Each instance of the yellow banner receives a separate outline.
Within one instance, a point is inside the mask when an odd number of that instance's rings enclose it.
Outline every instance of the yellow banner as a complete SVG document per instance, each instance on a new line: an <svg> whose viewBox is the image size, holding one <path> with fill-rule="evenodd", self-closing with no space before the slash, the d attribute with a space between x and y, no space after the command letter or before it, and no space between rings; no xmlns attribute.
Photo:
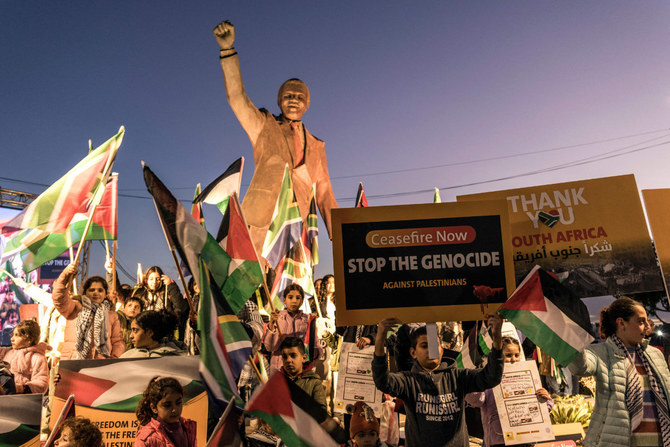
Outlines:
<svg viewBox="0 0 670 447"><path fill-rule="evenodd" d="M486 200L505 200L509 209L514 263L517 283L537 264L554 273L579 297L614 295L659 290L663 288L645 221L634 175L618 176L461 196L457 197L458 202Z"/></svg>
<svg viewBox="0 0 670 447"><path fill-rule="evenodd" d="M643 190L642 193L648 220L650 225L656 251L660 264L667 297L670 283L670 205L670 189L654 189L652 190Z"/></svg>

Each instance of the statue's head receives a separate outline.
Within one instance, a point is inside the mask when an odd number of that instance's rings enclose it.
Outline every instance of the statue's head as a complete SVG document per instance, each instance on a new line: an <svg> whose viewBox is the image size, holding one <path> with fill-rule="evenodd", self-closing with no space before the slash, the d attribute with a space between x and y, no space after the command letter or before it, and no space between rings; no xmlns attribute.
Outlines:
<svg viewBox="0 0 670 447"><path fill-rule="evenodd" d="M310 94L307 85L301 80L296 78L292 78L283 83L278 92L278 105L283 115L290 120L300 120L310 105Z"/></svg>

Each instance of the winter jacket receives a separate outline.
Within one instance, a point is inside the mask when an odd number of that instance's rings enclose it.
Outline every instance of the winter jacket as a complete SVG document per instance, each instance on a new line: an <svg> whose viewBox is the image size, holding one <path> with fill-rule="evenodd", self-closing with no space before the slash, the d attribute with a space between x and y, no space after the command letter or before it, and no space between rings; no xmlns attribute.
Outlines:
<svg viewBox="0 0 670 447"><path fill-rule="evenodd" d="M159 345L159 346L153 349L149 349L146 347L134 348L127 351L121 355L121 358L140 358L153 357L176 356L187 355L187 352L178 348L173 342L168 342Z"/></svg>
<svg viewBox="0 0 670 447"><path fill-rule="evenodd" d="M481 410L481 420L484 431L484 442L486 446L496 445L505 443L498 410L492 389L488 389L482 392L471 393L465 396L465 400L474 407L479 407ZM551 411L554 404L553 400L550 398L547 400L548 410Z"/></svg>
<svg viewBox="0 0 670 447"><path fill-rule="evenodd" d="M61 350L61 359L66 360L78 359L78 354L75 347L76 343L76 319L82 307L81 298L77 296L71 298L66 283L68 278L63 274L54 282L52 297L55 306L59 313L65 317L67 321L64 333L64 341ZM107 343L110 349L110 358L118 358L125 350L125 346L117 314L114 310L110 310L109 314ZM92 343L87 359L100 359L105 358L102 354L98 353L94 343Z"/></svg>
<svg viewBox="0 0 670 447"><path fill-rule="evenodd" d="M45 343L39 343L35 345L21 349L16 350L10 347L0 348L0 358L10 364L10 371L14 374L15 386L29 387L31 393L44 393L48 386L49 373L45 352L51 348ZM24 393L29 391L23 390Z"/></svg>
<svg viewBox="0 0 670 447"><path fill-rule="evenodd" d="M294 377L287 375L282 366L281 371L287 379L292 381L300 388L304 391L318 403L322 407L324 411L327 411L326 398L325 390L323 386L321 378L314 371L311 363L307 363L303 365L303 372Z"/></svg>
<svg viewBox="0 0 670 447"><path fill-rule="evenodd" d="M626 404L625 394L627 381L626 364L626 353L621 350L608 338L604 343L592 344L576 357L568 367L573 374L580 376L595 376L596 384L596 392L595 405L588 430L584 440L584 447L628 447L630 443L631 432L630 417ZM644 355L664 392L667 400L670 400L670 372L662 353L657 349L648 345L646 339L641 345Z"/></svg>
<svg viewBox="0 0 670 447"><path fill-rule="evenodd" d="M175 447L173 443L168 436L161 423L157 419L153 418L147 424L140 426L134 443L134 447ZM188 419L180 418L180 421L187 435L189 447L196 447L196 429L197 425L195 421Z"/></svg>
<svg viewBox="0 0 670 447"><path fill-rule="evenodd" d="M266 327L265 333L263 337L263 343L266 349L272 354L270 362L270 371L273 372L282 368L281 353L279 347L285 337L296 337L305 341L310 323L309 315L305 314L301 311L298 311L295 316L291 316L285 308L278 314L277 324L281 332L281 336L276 329L273 331ZM316 337L314 358L320 358L323 352L317 333L313 333L308 337Z"/></svg>
<svg viewBox="0 0 670 447"><path fill-rule="evenodd" d="M464 417L464 396L469 393L489 389L500 383L503 369L502 350L492 349L488 356L488 364L482 369L458 369L453 365L442 364L434 371L428 372L416 362L410 371L389 373L386 356L374 356L372 363L373 378L377 389L403 400L406 411L406 447L433 446L448 446L469 447L469 439Z"/></svg>

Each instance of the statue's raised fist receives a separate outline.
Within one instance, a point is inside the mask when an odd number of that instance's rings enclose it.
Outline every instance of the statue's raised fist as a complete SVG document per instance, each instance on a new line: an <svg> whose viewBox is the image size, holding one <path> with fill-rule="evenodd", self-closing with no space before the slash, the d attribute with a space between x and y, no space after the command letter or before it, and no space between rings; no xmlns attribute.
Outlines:
<svg viewBox="0 0 670 447"><path fill-rule="evenodd" d="M229 21L227 20L222 22L214 28L213 33L215 37L217 42L222 50L230 49L233 47L235 38L235 32L234 25Z"/></svg>

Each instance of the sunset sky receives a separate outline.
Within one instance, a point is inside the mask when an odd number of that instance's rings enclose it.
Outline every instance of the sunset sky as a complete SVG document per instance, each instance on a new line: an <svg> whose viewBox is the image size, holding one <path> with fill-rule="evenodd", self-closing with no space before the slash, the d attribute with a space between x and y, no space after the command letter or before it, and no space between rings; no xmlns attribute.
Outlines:
<svg viewBox="0 0 670 447"><path fill-rule="evenodd" d="M173 276L176 272L140 172L142 159L188 207L196 183L208 184L239 156L247 158L242 190L246 189L253 173L253 155L249 140L228 106L212 28L226 18L236 26L238 51L247 93L256 105L277 113L276 90L285 79L298 76L310 86L312 101L303 123L325 143L334 191L340 207L352 207L358 183L362 181L371 206L432 202L434 186L441 188L442 201L453 201L457 195L633 173L640 189L669 187L670 99L670 3L615 1L510 1L430 2L368 1L310 2L288 1L116 1L58 2L38 0L0 2L0 111L1 187L40 193L86 155L89 138L99 145L124 125L127 132L114 169L119 175L119 262L132 274L138 265L161 265ZM333 271L331 248L321 224L319 277ZM221 214L209 204L204 211L210 232L216 233ZM90 273L102 273L103 249L95 242ZM14 212L0 209L0 218Z"/></svg>

